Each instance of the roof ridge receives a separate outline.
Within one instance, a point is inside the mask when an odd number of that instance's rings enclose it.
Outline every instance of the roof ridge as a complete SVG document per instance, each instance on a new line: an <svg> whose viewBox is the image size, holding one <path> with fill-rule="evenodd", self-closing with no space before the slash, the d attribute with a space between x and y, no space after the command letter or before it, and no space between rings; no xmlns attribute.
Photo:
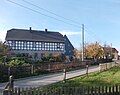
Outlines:
<svg viewBox="0 0 120 95"><path fill-rule="evenodd" d="M46 32L42 30L30 30L33 32L37 32L37 33L41 32L46 33L58 33L63 36L60 32L52 31L48 31ZM13 28L7 31L16 30L20 30L27 31L31 31L28 29L19 29Z"/></svg>
<svg viewBox="0 0 120 95"><path fill-rule="evenodd" d="M38 41L36 40L41 41L51 41L60 42L64 42L64 38L62 34L59 32L54 32L50 31L46 32L46 31L32 30L30 33L30 30L26 29L18 29L12 28L14 29L11 29L7 31L6 40L9 39L13 40L12 39L24 40L22 39L27 40L34 40ZM14 34L14 38L13 36ZM9 32L10 31L12 32Z"/></svg>

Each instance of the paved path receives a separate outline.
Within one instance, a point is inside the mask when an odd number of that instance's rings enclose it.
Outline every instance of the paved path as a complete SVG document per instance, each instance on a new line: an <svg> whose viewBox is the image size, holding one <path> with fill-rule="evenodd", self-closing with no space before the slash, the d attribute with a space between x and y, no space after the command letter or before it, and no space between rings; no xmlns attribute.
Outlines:
<svg viewBox="0 0 120 95"><path fill-rule="evenodd" d="M38 76L29 78L16 80L14 83L15 85L15 87L35 87L47 85L53 83L58 82L63 80L63 73L59 73L55 74L42 76ZM66 77L67 79L82 75L86 73L86 69L81 69L79 70L71 71L67 72L67 76ZM89 72L94 72L99 70L99 67L97 66L92 66L94 67L89 67L89 68L88 72L91 73ZM3 90L6 84L7 83L0 83L0 92L1 94Z"/></svg>

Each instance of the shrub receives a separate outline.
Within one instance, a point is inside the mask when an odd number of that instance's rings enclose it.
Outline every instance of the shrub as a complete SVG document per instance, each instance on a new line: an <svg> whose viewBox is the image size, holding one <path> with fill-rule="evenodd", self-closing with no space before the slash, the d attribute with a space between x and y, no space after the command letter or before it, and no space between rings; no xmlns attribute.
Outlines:
<svg viewBox="0 0 120 95"><path fill-rule="evenodd" d="M25 63L24 61L17 59L13 59L15 60L11 60L9 63L9 65L13 65L11 66L16 65L21 65Z"/></svg>

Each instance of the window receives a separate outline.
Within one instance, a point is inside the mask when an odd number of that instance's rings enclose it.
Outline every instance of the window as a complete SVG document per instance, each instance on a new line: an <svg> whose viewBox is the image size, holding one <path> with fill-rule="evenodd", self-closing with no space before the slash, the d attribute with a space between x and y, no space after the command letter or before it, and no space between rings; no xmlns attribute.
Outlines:
<svg viewBox="0 0 120 95"><path fill-rule="evenodd" d="M11 45L12 49L19 50L26 50L30 51L28 50L33 51L38 51L42 50L49 51L64 51L64 43L57 43L53 42L55 43L51 42L43 42L35 41L37 42L33 41L35 42L29 41L8 41L10 47Z"/></svg>
<svg viewBox="0 0 120 95"><path fill-rule="evenodd" d="M45 43L43 41L41 44L41 50L45 50Z"/></svg>
<svg viewBox="0 0 120 95"><path fill-rule="evenodd" d="M8 45L11 46L12 46L12 41L8 41Z"/></svg>
<svg viewBox="0 0 120 95"><path fill-rule="evenodd" d="M36 42L33 42L33 48L37 47L36 46Z"/></svg>
<svg viewBox="0 0 120 95"><path fill-rule="evenodd" d="M60 49L60 45L61 44L57 43L57 49Z"/></svg>
<svg viewBox="0 0 120 95"><path fill-rule="evenodd" d="M50 51L54 51L55 49L55 43L49 43L49 49Z"/></svg>

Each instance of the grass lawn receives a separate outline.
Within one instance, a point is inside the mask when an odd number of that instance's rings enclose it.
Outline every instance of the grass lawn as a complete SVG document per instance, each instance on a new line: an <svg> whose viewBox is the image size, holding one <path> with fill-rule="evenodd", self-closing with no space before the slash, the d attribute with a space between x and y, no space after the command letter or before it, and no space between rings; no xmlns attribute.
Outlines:
<svg viewBox="0 0 120 95"><path fill-rule="evenodd" d="M98 72L92 73L87 76L87 75L75 78L67 81L66 84L69 85L75 84L76 85L88 85L92 86L105 85L112 85L119 84L120 86L120 67L114 67L110 69L102 72Z"/></svg>
<svg viewBox="0 0 120 95"><path fill-rule="evenodd" d="M60 82L48 85L49 86L44 86L43 88L37 89L36 88L36 92L40 91L40 92L44 93L48 92L46 93L51 93L47 95L54 95L52 94L57 95L54 93L61 93L63 94L58 94L61 95L66 95L65 93L70 93L68 94L67 95L74 95L75 94L71 94L75 91L78 93L87 93L90 91L90 93L97 93L101 92L100 93L104 91L108 93L110 92L111 94L111 86L112 88L113 93L114 91L118 92L117 91L117 90L115 90L113 91L113 89L114 88L115 89L117 89L120 87L120 72L120 67L114 67L110 69L102 72L97 72L86 75L78 77L72 79L66 80L66 83ZM117 85L115 84L119 85L119 86L115 87L117 86L113 86L114 85ZM118 94L115 94L113 95L118 95ZM82 95L84 94L80 94ZM77 88L74 88L75 87Z"/></svg>
<svg viewBox="0 0 120 95"><path fill-rule="evenodd" d="M66 81L66 83L61 82L57 83L56 83L50 86L54 86L53 85L57 87L60 86L64 86L62 85L67 86L82 86L80 85L87 86L97 86L108 85L106 86L111 85L116 85L114 84L120 85L120 67L114 67L110 69L102 72L97 72L89 74L87 75L89 76L86 75L74 78Z"/></svg>

